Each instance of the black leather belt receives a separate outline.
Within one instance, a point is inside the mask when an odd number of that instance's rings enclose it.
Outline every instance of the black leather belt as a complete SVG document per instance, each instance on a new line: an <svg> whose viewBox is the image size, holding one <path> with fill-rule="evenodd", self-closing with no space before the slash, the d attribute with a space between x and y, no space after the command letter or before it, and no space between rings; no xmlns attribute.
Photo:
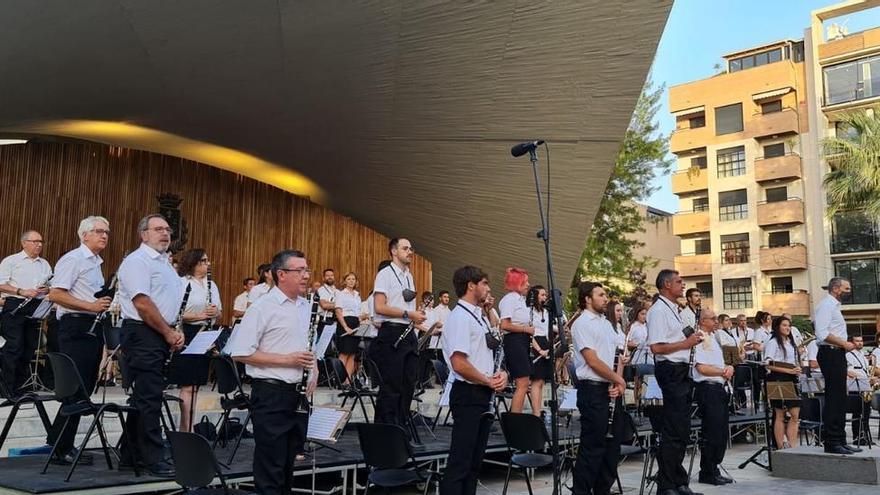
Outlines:
<svg viewBox="0 0 880 495"><path fill-rule="evenodd" d="M66 313L60 317L60 320L71 319L93 319L98 315L89 313Z"/></svg>
<svg viewBox="0 0 880 495"><path fill-rule="evenodd" d="M252 378L252 382L265 384L285 389L294 391L298 391L298 384L289 383L278 379L270 378Z"/></svg>
<svg viewBox="0 0 880 495"><path fill-rule="evenodd" d="M605 387L609 387L612 383L603 381L591 379L580 379L579 377L577 384L578 386L583 385L588 386Z"/></svg>

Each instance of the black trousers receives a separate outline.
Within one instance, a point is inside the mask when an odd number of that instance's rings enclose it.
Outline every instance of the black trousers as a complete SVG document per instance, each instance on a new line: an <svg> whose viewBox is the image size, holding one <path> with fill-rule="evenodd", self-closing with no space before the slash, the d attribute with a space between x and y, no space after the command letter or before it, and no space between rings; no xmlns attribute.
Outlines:
<svg viewBox="0 0 880 495"><path fill-rule="evenodd" d="M11 393L17 393L19 389L27 380L30 373L29 364L33 358L39 342L40 322L27 317L39 302L35 299L15 315L11 312L25 300L17 297L7 297L2 310L2 335L6 342L2 349L2 375Z"/></svg>
<svg viewBox="0 0 880 495"><path fill-rule="evenodd" d="M702 420L700 472L705 477L721 475L718 467L723 461L726 450L728 438L728 406L729 396L722 384L707 382L700 382L695 385L695 395Z"/></svg>
<svg viewBox="0 0 880 495"><path fill-rule="evenodd" d="M123 445L123 456L129 459L142 459L148 466L165 459L160 419L165 383L165 363L170 353L169 348L162 335L144 323L132 320L124 320L120 333L122 357L128 376L123 378L126 383L131 383L132 389L130 403L137 411L128 415L126 427L127 438L132 440L130 444Z"/></svg>
<svg viewBox="0 0 880 495"><path fill-rule="evenodd" d="M417 381L418 367L418 356L416 352L417 340L415 332L411 332L405 340L395 349L393 345L408 325L384 322L380 328L378 335L370 347L369 356L375 363L381 376L381 381L376 403L374 418L375 423L397 424L406 428L409 421L410 408Z"/></svg>
<svg viewBox="0 0 880 495"><path fill-rule="evenodd" d="M659 450L657 455L658 465L657 485L659 491L689 484L688 474L682 464L690 434L690 420L689 416L692 384L687 363L677 363L661 360L656 363L655 374L663 395L664 403L662 407Z"/></svg>
<svg viewBox="0 0 880 495"><path fill-rule="evenodd" d="M449 405L454 422L449 455L445 472L440 485L440 494L445 495L460 495L475 494L480 470L487 443L493 416L484 414L490 411L493 393L488 387L470 384L462 381L455 381L450 392Z"/></svg>
<svg viewBox="0 0 880 495"><path fill-rule="evenodd" d="M71 357L82 380L84 386L85 396L66 400L64 405L76 403L78 400L90 397L94 390L101 361L104 342L102 328L98 325L94 337L87 334L94 320L94 315L78 315L68 314L61 317L58 339L61 352ZM80 415L71 415L66 429L62 432L66 418L62 416L60 407L47 440L50 445L58 441L57 450L62 456L70 451L74 444L75 437L80 420Z"/></svg>
<svg viewBox="0 0 880 495"><path fill-rule="evenodd" d="M251 399L253 410L253 429L255 444L253 459L253 469L256 492L262 495L289 494L292 486L295 456L302 451L306 433L296 415L303 396L296 390L296 384L284 385L253 379Z"/></svg>
<svg viewBox="0 0 880 495"><path fill-rule="evenodd" d="M844 350L827 346L819 346L817 360L825 380L825 401L822 414L823 422L823 442L826 448L846 444L845 427L847 396L846 377L847 365Z"/></svg>
<svg viewBox="0 0 880 495"><path fill-rule="evenodd" d="M612 428L613 438L607 438L610 400L608 390L609 384L581 380L577 385L577 406L581 416L580 445L573 470L573 495L604 495L609 493L616 480L620 449L622 403L621 398L617 398L615 409L615 416Z"/></svg>

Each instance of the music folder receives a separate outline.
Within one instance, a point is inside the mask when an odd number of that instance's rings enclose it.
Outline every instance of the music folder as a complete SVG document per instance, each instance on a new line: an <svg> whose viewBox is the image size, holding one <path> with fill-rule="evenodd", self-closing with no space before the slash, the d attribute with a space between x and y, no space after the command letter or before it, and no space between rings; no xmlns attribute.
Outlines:
<svg viewBox="0 0 880 495"><path fill-rule="evenodd" d="M309 417L307 432L307 440L332 443L336 443L338 434L342 431L349 418L349 411L342 409L323 407L314 407Z"/></svg>

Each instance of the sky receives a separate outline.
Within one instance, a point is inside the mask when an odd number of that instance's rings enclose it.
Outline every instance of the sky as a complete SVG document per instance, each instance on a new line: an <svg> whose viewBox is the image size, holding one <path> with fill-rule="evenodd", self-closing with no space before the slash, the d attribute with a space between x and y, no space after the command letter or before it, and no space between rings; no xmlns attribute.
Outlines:
<svg viewBox="0 0 880 495"><path fill-rule="evenodd" d="M708 77L715 73L714 65L722 62L722 55L783 39L802 39L809 24L811 11L837 3L833 0L675 0L654 60L650 77L656 85L662 84L667 87ZM669 175L657 177L654 183L659 189L643 202L649 205L673 213L678 210L677 197L672 193ZM880 9L875 8L831 21L846 26L851 33L880 25ZM657 116L662 132L668 136L674 127L674 118L669 114L668 97L665 93Z"/></svg>

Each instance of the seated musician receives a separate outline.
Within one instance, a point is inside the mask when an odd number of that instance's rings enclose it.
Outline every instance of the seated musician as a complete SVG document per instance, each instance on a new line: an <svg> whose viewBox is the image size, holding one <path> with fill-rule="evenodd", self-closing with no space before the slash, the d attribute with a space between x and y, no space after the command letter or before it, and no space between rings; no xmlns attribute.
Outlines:
<svg viewBox="0 0 880 495"><path fill-rule="evenodd" d="M869 426L870 404L863 400L864 396L870 398L873 384L878 373L874 367L869 366L868 359L863 352L863 338L859 336L851 336L850 341L855 345L854 349L846 353L849 401L848 406L849 411L852 415L851 425L853 437L853 443L857 445L869 445L871 435Z"/></svg>

